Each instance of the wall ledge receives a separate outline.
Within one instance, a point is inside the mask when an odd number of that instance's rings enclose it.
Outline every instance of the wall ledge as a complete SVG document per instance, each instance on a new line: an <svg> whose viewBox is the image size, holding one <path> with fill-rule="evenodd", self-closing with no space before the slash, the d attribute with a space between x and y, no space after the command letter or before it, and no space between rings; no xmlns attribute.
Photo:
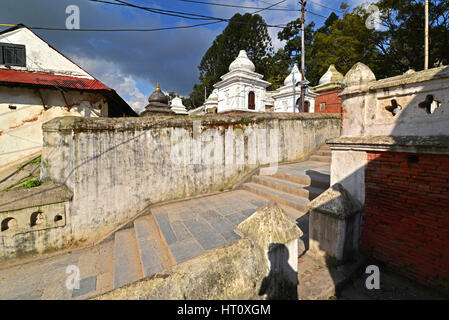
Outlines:
<svg viewBox="0 0 449 320"><path fill-rule="evenodd" d="M381 151L400 152L449 154L449 136L445 135L441 135L439 136L374 136L352 137L340 137L328 140L325 142L330 146L332 150L343 150L366 151Z"/></svg>
<svg viewBox="0 0 449 320"><path fill-rule="evenodd" d="M20 210L21 209L35 207L69 201L72 199L72 194L68 188L62 185L51 183L45 183L40 186L28 189L19 190L15 190L0 192L0 213L10 211Z"/></svg>
<svg viewBox="0 0 449 320"><path fill-rule="evenodd" d="M67 117L61 117L55 118L43 124L42 128L44 132L65 131L73 131L76 133L84 131L129 131L142 130L154 128L173 127L191 127L195 121L200 121L202 125L247 125L261 121L274 120L312 120L333 119L340 120L341 114L301 113L246 113L244 114L236 114L228 115L212 114L204 116L153 116L137 118L99 118Z"/></svg>

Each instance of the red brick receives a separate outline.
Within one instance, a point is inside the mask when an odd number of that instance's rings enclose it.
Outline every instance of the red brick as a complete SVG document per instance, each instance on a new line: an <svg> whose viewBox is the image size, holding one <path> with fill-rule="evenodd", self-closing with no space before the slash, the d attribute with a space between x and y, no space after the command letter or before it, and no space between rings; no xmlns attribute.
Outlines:
<svg viewBox="0 0 449 320"><path fill-rule="evenodd" d="M408 153L367 153L368 164L365 174L365 213L365 218L362 230L361 248L384 262L403 271L405 275L413 278L422 283L430 285L447 285L442 279L444 274L449 279L449 156L445 155L419 154L419 163L410 165L408 161ZM404 265L413 265L414 269L401 270ZM438 274L440 279L434 279Z"/></svg>

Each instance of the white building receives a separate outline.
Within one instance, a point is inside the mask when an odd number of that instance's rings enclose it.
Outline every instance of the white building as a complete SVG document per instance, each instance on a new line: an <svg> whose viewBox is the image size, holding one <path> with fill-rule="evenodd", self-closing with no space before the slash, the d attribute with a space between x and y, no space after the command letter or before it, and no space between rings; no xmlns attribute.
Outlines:
<svg viewBox="0 0 449 320"><path fill-rule="evenodd" d="M176 114L187 115L189 114L186 108L183 104L182 99L178 96L180 95L176 94L176 97L172 99L170 103L171 107L171 110Z"/></svg>
<svg viewBox="0 0 449 320"><path fill-rule="evenodd" d="M64 116L109 117L138 116L131 108L113 89L109 88L59 52L25 26L19 25L0 32L0 166L9 165L14 161L40 152L42 147L42 134L41 127L43 123L55 117Z"/></svg>
<svg viewBox="0 0 449 320"><path fill-rule="evenodd" d="M262 80L263 75L256 73L254 64L248 58L245 50L241 50L237 58L229 65L229 72L221 77L222 80L214 85L218 92L217 112L220 113L232 111L240 111L261 112L265 112L265 96L266 88L271 85L269 82Z"/></svg>
<svg viewBox="0 0 449 320"><path fill-rule="evenodd" d="M274 100L274 112L296 112L300 111L301 107L301 87L300 83L302 78L302 75L298 68L296 64L295 64L292 69L291 73L288 75L284 81L284 86L276 90L276 93L271 96ZM315 97L319 95L314 93L307 88L305 88L305 108L304 112L314 113L315 108ZM296 103L296 108L294 111L294 99Z"/></svg>

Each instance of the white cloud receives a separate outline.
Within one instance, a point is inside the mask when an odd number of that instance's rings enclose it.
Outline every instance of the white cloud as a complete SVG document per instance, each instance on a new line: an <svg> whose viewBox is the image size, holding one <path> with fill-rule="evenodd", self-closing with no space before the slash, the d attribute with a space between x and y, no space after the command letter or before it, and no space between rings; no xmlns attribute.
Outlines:
<svg viewBox="0 0 449 320"><path fill-rule="evenodd" d="M136 78L128 74L123 73L119 65L108 61L77 56L79 57L74 57L74 61L91 74L108 86L112 88L138 113L142 111L147 103L147 98L138 88L136 82Z"/></svg>

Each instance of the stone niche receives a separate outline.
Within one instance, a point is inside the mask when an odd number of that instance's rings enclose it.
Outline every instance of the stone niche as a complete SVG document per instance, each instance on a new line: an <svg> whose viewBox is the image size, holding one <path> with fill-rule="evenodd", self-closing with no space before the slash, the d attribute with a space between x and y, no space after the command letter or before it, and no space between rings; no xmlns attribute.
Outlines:
<svg viewBox="0 0 449 320"><path fill-rule="evenodd" d="M29 189L5 191L0 193L0 260L18 257L24 254L40 252L40 253L67 246L71 239L69 218L70 201L72 197L72 193L64 186L50 183L45 183L41 186Z"/></svg>

